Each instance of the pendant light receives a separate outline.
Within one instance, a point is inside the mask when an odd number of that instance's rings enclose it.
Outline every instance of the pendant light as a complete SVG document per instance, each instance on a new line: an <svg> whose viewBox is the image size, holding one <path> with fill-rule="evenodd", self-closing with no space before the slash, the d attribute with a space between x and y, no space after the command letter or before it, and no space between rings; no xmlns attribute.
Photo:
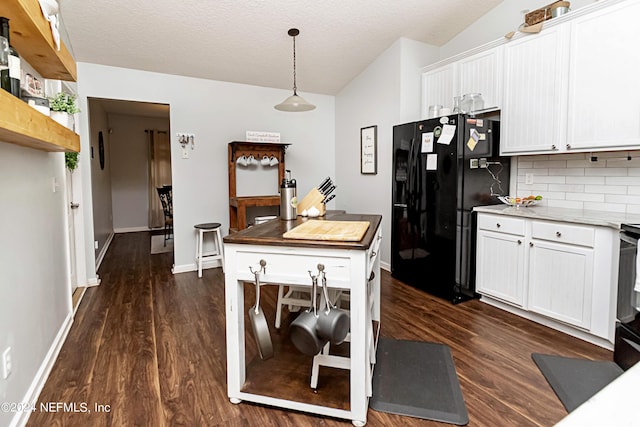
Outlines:
<svg viewBox="0 0 640 427"><path fill-rule="evenodd" d="M296 60L295 37L299 35L299 29L293 28L288 30L288 35L293 38L293 95L284 100L283 102L275 106L274 108L281 111L293 112L308 111L315 109L315 105L311 104L297 94L296 77Z"/></svg>

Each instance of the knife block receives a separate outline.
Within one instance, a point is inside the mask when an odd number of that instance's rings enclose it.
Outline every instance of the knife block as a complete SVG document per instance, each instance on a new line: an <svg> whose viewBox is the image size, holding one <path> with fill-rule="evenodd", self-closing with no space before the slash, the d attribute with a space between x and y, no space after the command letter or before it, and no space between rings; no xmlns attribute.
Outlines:
<svg viewBox="0 0 640 427"><path fill-rule="evenodd" d="M303 199L298 202L297 209L297 215L300 216L303 211L306 210L308 211L311 207L315 207L320 212L318 216L325 216L326 212L326 206L321 202L324 200L324 196L319 192L317 188L313 188L310 192L305 195Z"/></svg>

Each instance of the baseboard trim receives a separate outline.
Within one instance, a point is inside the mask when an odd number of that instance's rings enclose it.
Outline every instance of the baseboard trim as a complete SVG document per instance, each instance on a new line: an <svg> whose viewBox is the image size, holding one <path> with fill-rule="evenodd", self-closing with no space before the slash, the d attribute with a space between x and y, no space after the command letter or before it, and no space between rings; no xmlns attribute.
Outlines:
<svg viewBox="0 0 640 427"><path fill-rule="evenodd" d="M163 228L156 229L152 229L147 226L140 226L136 227L128 227L118 228L114 229L114 233L122 233L139 232L146 231L159 230L163 230Z"/></svg>
<svg viewBox="0 0 640 427"><path fill-rule="evenodd" d="M191 264L178 265L174 265L172 269L172 273L175 274L188 272L197 271L197 265L195 262ZM211 268L217 268L222 266L221 260L209 260L203 262L203 270Z"/></svg>
<svg viewBox="0 0 640 427"><path fill-rule="evenodd" d="M23 402L32 402L35 404L48 378L73 323L73 312L69 312L62 325L34 378L22 401ZM24 427L27 423L31 412L29 411L15 413L16 414L9 424L10 427Z"/></svg>
<svg viewBox="0 0 640 427"><path fill-rule="evenodd" d="M114 237L115 233L111 232L107 239L96 259L96 272L99 268L101 263L104 258L111 243Z"/></svg>

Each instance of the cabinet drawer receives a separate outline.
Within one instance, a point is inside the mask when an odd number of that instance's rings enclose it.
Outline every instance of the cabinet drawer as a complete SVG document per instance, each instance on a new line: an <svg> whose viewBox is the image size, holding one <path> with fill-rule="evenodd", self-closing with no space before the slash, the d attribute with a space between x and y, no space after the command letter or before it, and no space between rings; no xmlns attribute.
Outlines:
<svg viewBox="0 0 640 427"><path fill-rule="evenodd" d="M560 223L540 221L532 221L532 238L589 247L594 247L595 233L594 229L590 227Z"/></svg>
<svg viewBox="0 0 640 427"><path fill-rule="evenodd" d="M525 220L517 218L505 216L478 214L478 228L484 230L524 236L525 230Z"/></svg>
<svg viewBox="0 0 640 427"><path fill-rule="evenodd" d="M301 253L297 254L267 253L247 251L249 252L237 252L236 269L238 279L242 280L253 281L254 277L249 268L250 266L255 269L259 268L259 261L263 258L266 262L266 273L260 277L263 283L279 283L311 285L309 270L315 275L318 271L318 264L324 264L328 287L348 288L351 278L351 261L349 257L333 256Z"/></svg>

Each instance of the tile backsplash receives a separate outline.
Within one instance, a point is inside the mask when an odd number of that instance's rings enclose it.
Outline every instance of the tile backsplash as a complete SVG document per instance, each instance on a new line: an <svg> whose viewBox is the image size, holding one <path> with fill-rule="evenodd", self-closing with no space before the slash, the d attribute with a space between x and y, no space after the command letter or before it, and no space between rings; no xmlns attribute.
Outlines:
<svg viewBox="0 0 640 427"><path fill-rule="evenodd" d="M542 195L546 206L627 213L640 214L640 151L610 152L522 156L517 157L517 170L516 195L521 196L530 194ZM593 155L597 160L592 159Z"/></svg>

